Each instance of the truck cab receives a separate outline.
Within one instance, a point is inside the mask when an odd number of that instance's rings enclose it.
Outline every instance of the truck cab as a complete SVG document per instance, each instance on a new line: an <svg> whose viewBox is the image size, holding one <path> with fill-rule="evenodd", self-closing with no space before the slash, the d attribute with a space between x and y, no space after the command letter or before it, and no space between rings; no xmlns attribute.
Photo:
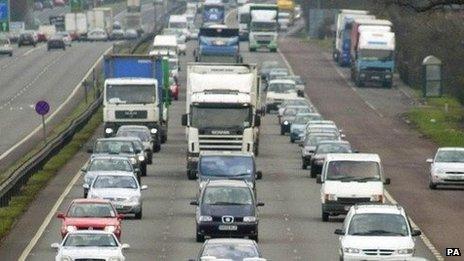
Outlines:
<svg viewBox="0 0 464 261"><path fill-rule="evenodd" d="M210 24L223 24L225 21L225 8L224 3L220 0L206 0L203 5L202 19L203 25Z"/></svg>
<svg viewBox="0 0 464 261"><path fill-rule="evenodd" d="M248 40L249 32L249 24L251 19L250 12L250 5L252 4L247 4L243 5L238 8L237 18L239 25L239 36L240 40Z"/></svg>
<svg viewBox="0 0 464 261"><path fill-rule="evenodd" d="M265 48L272 52L276 52L278 47L277 39L278 37L278 30L279 26L278 21L278 9L276 5L251 5L250 10L251 18L249 26L249 51L252 52L258 50L256 49Z"/></svg>
<svg viewBox="0 0 464 261"><path fill-rule="evenodd" d="M156 35L154 39L152 47L152 50L148 53L151 55L174 56L177 56L179 52L178 46L177 37L176 35Z"/></svg>
<svg viewBox="0 0 464 261"><path fill-rule="evenodd" d="M380 157L376 154L332 153L334 154L327 154L322 170L322 175L317 175L317 182L321 184L322 220L325 222L329 220L329 216L336 216L348 213L350 207L358 203L374 202L381 203L385 203L384 184L390 184L390 179L384 177Z"/></svg>
<svg viewBox="0 0 464 261"><path fill-rule="evenodd" d="M195 52L195 62L220 62L237 63L241 63L243 59L240 54L239 41L239 29L221 28L201 28L199 33L198 40L198 48Z"/></svg>

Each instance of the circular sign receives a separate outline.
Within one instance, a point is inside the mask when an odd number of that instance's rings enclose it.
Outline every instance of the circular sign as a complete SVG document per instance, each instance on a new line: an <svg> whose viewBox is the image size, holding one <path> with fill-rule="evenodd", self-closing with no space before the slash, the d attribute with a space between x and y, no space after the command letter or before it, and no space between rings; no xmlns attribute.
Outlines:
<svg viewBox="0 0 464 261"><path fill-rule="evenodd" d="M40 101L36 103L35 107L35 111L40 115L45 115L49 112L50 108L50 105L45 101Z"/></svg>

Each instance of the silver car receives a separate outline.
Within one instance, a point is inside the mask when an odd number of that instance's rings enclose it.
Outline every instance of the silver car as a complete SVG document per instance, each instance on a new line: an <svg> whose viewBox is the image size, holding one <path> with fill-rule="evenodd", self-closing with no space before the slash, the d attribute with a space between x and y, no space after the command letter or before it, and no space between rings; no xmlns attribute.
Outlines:
<svg viewBox="0 0 464 261"><path fill-rule="evenodd" d="M127 244L121 244L113 233L95 230L79 230L77 231L69 232L62 241L61 243L55 243L51 244L52 248L57 249L57 254L54 260L58 261L69 260L69 261L76 260L115 260L124 261L125 257L122 250L131 247Z"/></svg>
<svg viewBox="0 0 464 261"><path fill-rule="evenodd" d="M147 164L152 164L153 157L153 153L160 151L160 144L155 145L155 142L152 136L148 127L139 125L122 125L118 130L115 137L135 137L139 138L142 142L145 151L147 155Z"/></svg>
<svg viewBox="0 0 464 261"><path fill-rule="evenodd" d="M112 173L110 174L101 174L96 177L90 186L83 184L84 188L88 188L89 190L87 198L97 198L110 200L113 204L118 212L122 214L134 214L136 219L142 219L142 198L141 191L147 189L147 185L140 185L133 174L125 173Z"/></svg>
<svg viewBox="0 0 464 261"><path fill-rule="evenodd" d="M102 29L98 28L94 29L91 29L93 30L89 31L87 38L90 41L107 41L108 39L108 35L106 31Z"/></svg>

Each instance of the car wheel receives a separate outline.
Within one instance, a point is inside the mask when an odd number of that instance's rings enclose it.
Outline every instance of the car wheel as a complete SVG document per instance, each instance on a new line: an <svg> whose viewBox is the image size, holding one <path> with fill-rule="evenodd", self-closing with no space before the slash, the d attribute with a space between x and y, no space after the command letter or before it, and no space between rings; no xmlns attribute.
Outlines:
<svg viewBox="0 0 464 261"><path fill-rule="evenodd" d="M293 143L295 143L295 139L291 138L290 137L290 142Z"/></svg>
<svg viewBox="0 0 464 261"><path fill-rule="evenodd" d="M328 222L329 220L329 213L325 212L322 212L322 221L324 222Z"/></svg>
<svg viewBox="0 0 464 261"><path fill-rule="evenodd" d="M259 145L258 144L254 144L254 147L253 152L255 156L258 156L259 154Z"/></svg>
<svg viewBox="0 0 464 261"><path fill-rule="evenodd" d="M312 178L316 178L317 174L315 170L315 166L314 168L312 164L311 166L310 171L310 177Z"/></svg>
<svg viewBox="0 0 464 261"><path fill-rule="evenodd" d="M187 170L187 176L189 180L195 180L196 178L196 174L194 170Z"/></svg>
<svg viewBox="0 0 464 261"><path fill-rule="evenodd" d="M256 235L250 236L249 235L249 239L253 240L258 243L259 242L259 238L257 233Z"/></svg>
<svg viewBox="0 0 464 261"><path fill-rule="evenodd" d="M280 134L281 135L285 135L285 131L283 127L281 127Z"/></svg>
<svg viewBox="0 0 464 261"><path fill-rule="evenodd" d="M141 166L141 176L147 176L147 164L145 163L144 162Z"/></svg>
<svg viewBox="0 0 464 261"><path fill-rule="evenodd" d="M148 157L147 162L147 164L152 164L153 162L153 152L151 151L149 151L147 157Z"/></svg>
<svg viewBox="0 0 464 261"><path fill-rule="evenodd" d="M204 242L205 240L205 236L200 234L197 232L196 235L196 242Z"/></svg>
<svg viewBox="0 0 464 261"><path fill-rule="evenodd" d="M135 213L135 219L139 220L142 219L142 208L139 212Z"/></svg>
<svg viewBox="0 0 464 261"><path fill-rule="evenodd" d="M14 55L13 54L11 51L9 54L10 57Z"/></svg>
<svg viewBox="0 0 464 261"><path fill-rule="evenodd" d="M384 82L383 85L384 88L392 88L392 82Z"/></svg>
<svg viewBox="0 0 464 261"><path fill-rule="evenodd" d="M429 181L429 188L433 190L435 190L437 187L437 185L431 181Z"/></svg>
<svg viewBox="0 0 464 261"><path fill-rule="evenodd" d="M307 165L304 161L302 164L302 169L307 169Z"/></svg>

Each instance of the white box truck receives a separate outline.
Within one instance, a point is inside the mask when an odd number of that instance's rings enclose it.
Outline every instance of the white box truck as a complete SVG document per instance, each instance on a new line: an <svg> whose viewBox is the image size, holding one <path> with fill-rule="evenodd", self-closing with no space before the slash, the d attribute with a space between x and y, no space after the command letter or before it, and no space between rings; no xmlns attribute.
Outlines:
<svg viewBox="0 0 464 261"><path fill-rule="evenodd" d="M189 63L187 70L186 114L182 115L182 123L186 128L188 144L187 155L187 175L189 179L195 179L199 153L203 151L237 151L258 153L260 117L259 82L256 64L198 63Z"/></svg>
<svg viewBox="0 0 464 261"><path fill-rule="evenodd" d="M89 30L96 29L102 29L106 31L108 35L110 35L112 31L113 23L113 13L112 8L106 7L102 7L98 8L94 8L94 9L87 12L87 18L89 26L88 25Z"/></svg>
<svg viewBox="0 0 464 261"><path fill-rule="evenodd" d="M67 31L71 36L73 40L76 40L86 38L87 34L88 24L88 22L86 14L82 13L68 13L66 14L65 15L65 31Z"/></svg>

